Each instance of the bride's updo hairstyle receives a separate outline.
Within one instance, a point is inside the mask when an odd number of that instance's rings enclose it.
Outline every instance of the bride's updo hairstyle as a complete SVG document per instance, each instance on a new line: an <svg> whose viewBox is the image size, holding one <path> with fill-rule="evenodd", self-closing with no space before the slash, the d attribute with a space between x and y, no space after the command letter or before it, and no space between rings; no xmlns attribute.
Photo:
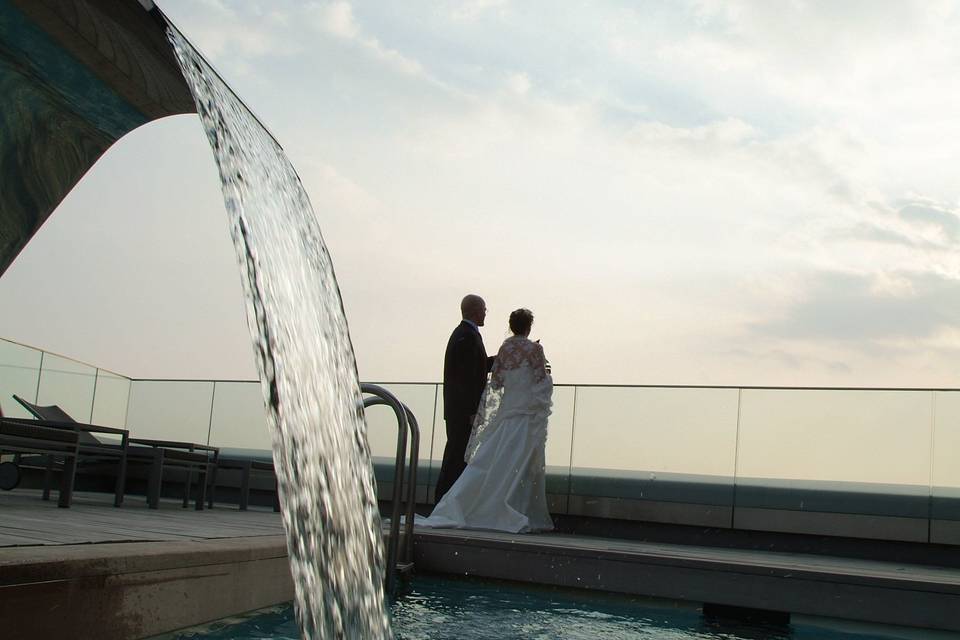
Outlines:
<svg viewBox="0 0 960 640"><path fill-rule="evenodd" d="M525 336L529 335L532 326L534 315L529 309L521 308L512 312L509 317L509 327L513 334Z"/></svg>

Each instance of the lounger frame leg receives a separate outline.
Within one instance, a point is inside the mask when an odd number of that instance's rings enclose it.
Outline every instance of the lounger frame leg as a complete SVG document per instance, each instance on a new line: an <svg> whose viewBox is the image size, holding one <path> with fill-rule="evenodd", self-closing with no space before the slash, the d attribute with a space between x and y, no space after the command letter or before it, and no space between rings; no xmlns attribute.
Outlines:
<svg viewBox="0 0 960 640"><path fill-rule="evenodd" d="M46 465L44 475L44 486L42 496L43 501L49 501L51 490L53 467L55 463L55 459L52 454L46 456Z"/></svg>
<svg viewBox="0 0 960 640"><path fill-rule="evenodd" d="M192 476L193 468L188 466L186 469L186 476L184 489L184 493L182 501L182 508L187 508L189 505L190 493L192 480Z"/></svg>
<svg viewBox="0 0 960 640"><path fill-rule="evenodd" d="M210 465L209 464L202 466L198 479L198 491L194 509L199 511L204 509L204 504L206 501L206 490L210 469Z"/></svg>
<svg viewBox="0 0 960 640"><path fill-rule="evenodd" d="M63 508L68 508L71 506L77 460L77 455L65 457L59 493L58 507Z"/></svg>
<svg viewBox="0 0 960 640"><path fill-rule="evenodd" d="M252 464L250 461L246 461L241 470L241 483L239 501L239 510L244 511L248 509L250 489L250 485Z"/></svg>
<svg viewBox="0 0 960 640"><path fill-rule="evenodd" d="M208 494L208 508L212 509L214 505L218 470L218 466L215 461L211 466Z"/></svg>
<svg viewBox="0 0 960 640"><path fill-rule="evenodd" d="M148 479L147 498L148 507L152 509L158 509L161 489L161 485L164 463L162 450L156 450L153 459Z"/></svg>
<svg viewBox="0 0 960 640"><path fill-rule="evenodd" d="M124 499L127 468L127 458L125 452L121 457L118 463L117 477L115 487L115 492L114 507L121 507Z"/></svg>

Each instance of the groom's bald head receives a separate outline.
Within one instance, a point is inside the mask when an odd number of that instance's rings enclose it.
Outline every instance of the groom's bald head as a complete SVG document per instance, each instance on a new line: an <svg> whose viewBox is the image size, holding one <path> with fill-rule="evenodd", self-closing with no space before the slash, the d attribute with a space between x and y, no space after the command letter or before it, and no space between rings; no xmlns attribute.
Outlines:
<svg viewBox="0 0 960 640"><path fill-rule="evenodd" d="M468 294L462 299L460 307L463 319L470 320L478 326L483 326L486 313L486 306L483 298L475 294Z"/></svg>

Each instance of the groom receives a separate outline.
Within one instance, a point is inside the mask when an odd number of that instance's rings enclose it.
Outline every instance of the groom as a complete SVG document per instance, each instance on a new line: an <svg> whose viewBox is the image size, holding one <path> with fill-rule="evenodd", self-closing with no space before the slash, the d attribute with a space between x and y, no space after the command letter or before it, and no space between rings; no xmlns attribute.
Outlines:
<svg viewBox="0 0 960 640"><path fill-rule="evenodd" d="M447 344L444 361L443 390L447 441L435 492L435 499L437 503L456 481L466 467L464 457L481 396L486 384L487 374L493 363L493 358L487 356L479 330L484 324L486 305L480 296L471 294L464 297L461 303L462 322L455 328Z"/></svg>

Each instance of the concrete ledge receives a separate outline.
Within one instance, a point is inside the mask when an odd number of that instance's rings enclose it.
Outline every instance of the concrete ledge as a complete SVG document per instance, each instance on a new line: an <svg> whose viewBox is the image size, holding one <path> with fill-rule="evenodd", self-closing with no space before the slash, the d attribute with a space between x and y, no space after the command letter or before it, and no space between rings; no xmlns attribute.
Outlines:
<svg viewBox="0 0 960 640"><path fill-rule="evenodd" d="M392 502L394 484L391 480L389 482L377 480L376 484L377 500L383 503L388 503ZM418 479L416 494L415 498L418 504L432 504L432 489L425 484L421 484ZM406 497L406 490L404 490L404 500Z"/></svg>
<svg viewBox="0 0 960 640"><path fill-rule="evenodd" d="M925 486L872 484L862 484L846 482L782 480L770 479L738 478L735 497L736 508L757 508L790 511L809 511L814 512L927 519L930 513L931 500L929 488Z"/></svg>
<svg viewBox="0 0 960 640"><path fill-rule="evenodd" d="M504 579L543 584L594 589L649 596L898 625L960 631L960 571L955 570L802 555L628 543L613 541L585 541L561 535L503 536L494 533L417 531L415 557L418 570Z"/></svg>
<svg viewBox="0 0 960 640"><path fill-rule="evenodd" d="M713 527L730 528L733 508L726 506L656 501L651 500L570 495L567 512L571 515L593 517Z"/></svg>
<svg viewBox="0 0 960 640"><path fill-rule="evenodd" d="M263 536L259 537L180 542L157 542L12 548L0 552L0 627L9 640L55 637L107 640L148 636L291 600L293 591L284 536Z"/></svg>
<svg viewBox="0 0 960 640"><path fill-rule="evenodd" d="M928 519L920 518L787 510L741 507L737 507L734 514L734 527L738 529L785 532L790 533L841 536L856 538L916 542L928 542Z"/></svg>
<svg viewBox="0 0 960 640"><path fill-rule="evenodd" d="M960 521L952 520L945 520L931 519L930 538L930 542L938 544L960 545Z"/></svg>

